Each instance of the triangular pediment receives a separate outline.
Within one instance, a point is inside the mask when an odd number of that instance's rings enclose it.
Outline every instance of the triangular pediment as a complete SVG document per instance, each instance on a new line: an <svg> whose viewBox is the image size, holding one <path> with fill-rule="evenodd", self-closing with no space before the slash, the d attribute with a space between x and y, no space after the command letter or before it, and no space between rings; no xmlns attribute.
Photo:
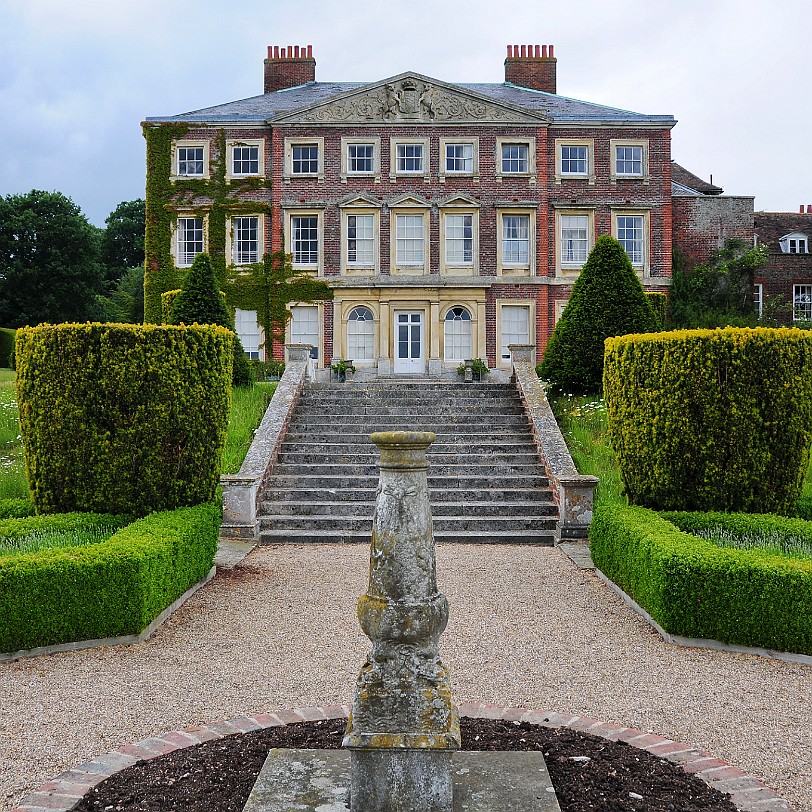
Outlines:
<svg viewBox="0 0 812 812"><path fill-rule="evenodd" d="M413 72L409 72L357 88L293 112L286 112L269 120L276 124L389 124L393 125L414 124L548 124L552 119L542 113L499 102L481 94Z"/></svg>
<svg viewBox="0 0 812 812"><path fill-rule="evenodd" d="M439 202L440 207L452 207L457 206L470 208L471 207L478 207L481 205L479 201L469 195L461 193L457 193Z"/></svg>
<svg viewBox="0 0 812 812"><path fill-rule="evenodd" d="M339 208L344 208L361 207L365 208L382 206L382 202L373 196L363 193L357 193L344 198L338 203Z"/></svg>
<svg viewBox="0 0 812 812"><path fill-rule="evenodd" d="M387 204L389 208L426 208L430 207L430 203L425 199L415 195L407 193L396 198Z"/></svg>

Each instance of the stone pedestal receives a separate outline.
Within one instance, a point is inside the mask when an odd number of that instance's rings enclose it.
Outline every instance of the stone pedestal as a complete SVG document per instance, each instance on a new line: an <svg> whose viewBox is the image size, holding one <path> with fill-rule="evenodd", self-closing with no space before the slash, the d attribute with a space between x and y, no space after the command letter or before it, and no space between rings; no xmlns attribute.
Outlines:
<svg viewBox="0 0 812 812"><path fill-rule="evenodd" d="M437 590L434 541L427 482L426 450L436 435L418 432L381 432L370 436L380 450L380 479L373 523L368 590L358 603L358 618L364 632L372 642L372 649L360 673L344 743L351 752L351 812L452 812L451 752L460 746L459 717L452 701L448 674L439 657L438 640L448 621L448 600Z"/></svg>

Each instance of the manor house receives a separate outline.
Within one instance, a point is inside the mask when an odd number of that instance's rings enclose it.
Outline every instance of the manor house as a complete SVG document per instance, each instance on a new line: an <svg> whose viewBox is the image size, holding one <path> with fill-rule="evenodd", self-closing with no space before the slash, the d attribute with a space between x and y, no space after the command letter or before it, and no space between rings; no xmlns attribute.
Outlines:
<svg viewBox="0 0 812 812"><path fill-rule="evenodd" d="M180 115L148 118L144 123L148 161L146 314L149 321L161 321L161 293L176 288L197 253L208 250L224 278L258 262L264 253L282 250L292 255L294 269L321 277L335 290L333 302L292 304L287 341L312 344L321 369L334 358L352 359L357 368L384 376L408 373L438 375L456 368L462 360L481 357L493 368L510 369L509 344L536 344L539 358L598 234L611 233L622 243L646 290L667 292L672 266L672 206L671 115L635 113L559 96L554 46L508 45L502 83L448 83L412 71L370 83L317 82L312 47L268 47L263 94ZM255 305L225 288L244 347L251 357L264 357L265 347Z"/></svg>

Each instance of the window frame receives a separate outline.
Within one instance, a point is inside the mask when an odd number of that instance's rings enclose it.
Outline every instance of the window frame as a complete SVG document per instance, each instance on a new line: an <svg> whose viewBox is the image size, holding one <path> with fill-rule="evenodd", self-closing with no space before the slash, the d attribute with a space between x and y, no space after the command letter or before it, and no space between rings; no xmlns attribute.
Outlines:
<svg viewBox="0 0 812 812"><path fill-rule="evenodd" d="M503 334L503 307L520 307L528 310L528 339L531 344L536 344L536 298L521 299L509 298L507 299L497 299L496 349L497 357L497 367L505 369L512 369L512 359L506 359L502 357Z"/></svg>
<svg viewBox="0 0 812 812"><path fill-rule="evenodd" d="M809 237L806 233L796 231L785 235L778 240L780 249L783 254L798 255L809 255ZM804 251L797 250L799 246L798 243L803 243ZM794 246L795 250L791 250Z"/></svg>
<svg viewBox="0 0 812 812"><path fill-rule="evenodd" d="M467 360L474 358L475 335L476 317L471 308L462 304L451 304L441 311L440 318L442 325L442 333L443 346L442 351L443 357L443 361L447 363L458 364ZM450 355L448 351L449 345L448 336L446 330L446 325L450 322L456 321L458 319L448 319L448 315L456 309L461 309L468 313L468 319L459 319L459 321L467 322L469 326L469 352L468 356L458 357Z"/></svg>
<svg viewBox="0 0 812 812"><path fill-rule="evenodd" d="M292 208L284 210L286 251L294 258L293 243L293 224L294 218L307 217L313 217L317 218L318 258L316 263L303 263L292 260L292 267L298 271L313 273L321 277L324 272L324 261L323 208L301 207L303 208Z"/></svg>
<svg viewBox="0 0 812 812"><path fill-rule="evenodd" d="M637 208L613 208L611 214L612 237L613 236L620 241L618 234L618 217L638 217L642 218L642 262L636 264L633 260L632 265L636 273L645 277L649 276L650 272L651 241L650 236L650 211Z"/></svg>
<svg viewBox="0 0 812 812"><path fill-rule="evenodd" d="M428 137L394 137L390 138L390 181L395 183L398 179L411 178L423 178L426 183L430 183L430 172L431 162L430 141ZM422 145L423 165L421 171L398 171L398 146L406 146L408 145Z"/></svg>
<svg viewBox="0 0 812 812"><path fill-rule="evenodd" d="M648 184L650 180L649 159L649 141L646 139L610 139L610 180L614 185L618 181L642 181ZM636 147L641 148L641 173L637 174L625 173L619 173L617 170L617 147Z"/></svg>
<svg viewBox="0 0 812 812"><path fill-rule="evenodd" d="M348 359L362 366L372 365L377 362L378 352L378 332L380 328L380 321L375 309L367 302L344 303L342 321L343 325L344 353ZM350 350L350 321L357 321L350 318L354 312L362 308L368 311L372 314L371 324L373 325L372 332L372 345L371 358L359 358L357 354Z"/></svg>
<svg viewBox="0 0 812 812"><path fill-rule="evenodd" d="M265 216L259 212L241 212L238 214L232 214L228 216L226 234L226 255L230 261L230 265L237 267L245 267L262 261L262 257L265 252L265 244L264 240L265 232ZM255 263L238 263L235 259L236 242L235 237L234 221L241 218L255 218L257 221L257 253L258 257Z"/></svg>
<svg viewBox="0 0 812 812"><path fill-rule="evenodd" d="M227 165L226 172L226 179L232 179L260 177L265 177L265 138L251 139L235 139L227 139L226 144ZM253 147L257 148L258 163L258 168L256 173L238 173L234 172L234 149L241 147Z"/></svg>
<svg viewBox="0 0 812 812"><path fill-rule="evenodd" d="M537 211L535 206L531 207L507 207L497 209L497 276L535 276L536 258L536 223ZM510 216L528 216L528 263L522 263L506 262L504 258L504 218Z"/></svg>
<svg viewBox="0 0 812 812"><path fill-rule="evenodd" d="M283 182L290 183L295 179L310 180L314 179L318 182L324 182L324 137L293 137L284 139L284 155ZM309 146L316 146L318 151L317 171L305 173L299 172L293 173L293 155L294 147Z"/></svg>
<svg viewBox="0 0 812 812"><path fill-rule="evenodd" d="M341 211L341 273L345 275L378 275L380 271L380 210L371 206L345 206ZM349 263L349 216L371 216L373 232L373 254L372 261L368 263Z"/></svg>
<svg viewBox="0 0 812 812"><path fill-rule="evenodd" d="M173 142L172 153L172 163L170 180L206 180L210 178L210 142L206 139L180 139ZM180 174L180 149L188 149L191 148L203 148L203 172L200 174Z"/></svg>
<svg viewBox="0 0 812 812"><path fill-rule="evenodd" d="M441 137L439 141L439 157L438 176L440 183L445 183L447 177L452 177L471 178L476 183L480 181L479 162L479 138L453 137ZM466 171L449 171L446 165L447 157L446 153L449 146L470 146L472 149L472 168L470 172Z"/></svg>
<svg viewBox="0 0 812 812"><path fill-rule="evenodd" d="M589 185L595 185L594 152L594 139L564 138L555 138L555 184L560 185L563 180L587 180ZM586 169L584 173L563 172L563 151L564 147L585 147L587 151L586 164Z"/></svg>
<svg viewBox="0 0 812 812"><path fill-rule="evenodd" d="M794 283L792 293L792 323L803 322L812 322L812 284L800 283ZM798 304L798 299L801 295L807 297L807 301L801 302L805 307L805 315L799 318L799 311L796 309ZM799 289L805 289L805 293L799 293Z"/></svg>
<svg viewBox="0 0 812 812"><path fill-rule="evenodd" d="M532 137L519 136L513 137L496 137L495 156L495 173L497 182L502 182L506 179L527 179L530 185L536 185L537 179L536 139ZM503 146L517 145L526 146L528 150L528 172L503 172Z"/></svg>
<svg viewBox="0 0 812 812"><path fill-rule="evenodd" d="M246 357L251 360L265 360L264 333L263 327L258 320L258 311L254 310L246 310L239 308L235 308L234 316L235 328L235 333L237 334L244 349ZM244 337L250 334L244 332L240 333L240 327L243 321L240 314L253 314L253 322L257 328L256 334L252 331L250 335L256 335L257 339L257 348L256 353L251 349L246 349L247 346L252 347ZM252 357L255 354L257 358Z"/></svg>
<svg viewBox="0 0 812 812"><path fill-rule="evenodd" d="M458 276L466 276L479 275L479 209L469 203L459 205L447 205L441 208L439 214L439 232L440 248L439 255L441 275ZM471 216L471 223L472 257L470 262L462 262L450 261L448 257L448 250L447 227L448 218L455 216Z"/></svg>
<svg viewBox="0 0 812 812"><path fill-rule="evenodd" d="M758 319L763 318L763 294L764 284L759 282L754 282L753 287L753 302L755 311Z"/></svg>
<svg viewBox="0 0 812 812"><path fill-rule="evenodd" d="M174 220L173 227L171 251L175 267L180 268L190 268L198 254L207 252L208 248L208 214L206 213L191 211L178 212ZM180 261L180 248L179 244L180 228L180 220L191 220L189 219L202 220L202 249L194 254L190 262L181 264Z"/></svg>
<svg viewBox="0 0 812 812"><path fill-rule="evenodd" d="M324 302L317 303L293 301L288 303L287 309L291 314L291 318L289 318L285 327L285 360L288 361L288 345L294 343L292 334L293 322L293 308L315 308L316 314L317 344L316 342L317 356L319 359L323 359L323 354L322 349L324 345Z"/></svg>
<svg viewBox="0 0 812 812"><path fill-rule="evenodd" d="M380 183L381 177L381 137L341 137L341 157L340 178L342 183L347 183L349 178L374 178L374 183ZM362 172L350 171L349 147L358 145L373 146L373 169L369 172Z"/></svg>
<svg viewBox="0 0 812 812"><path fill-rule="evenodd" d="M595 214L594 209L571 207L555 209L555 266L556 276L579 275L595 243ZM586 255L583 262L577 263L564 261L563 217L587 217L587 246Z"/></svg>

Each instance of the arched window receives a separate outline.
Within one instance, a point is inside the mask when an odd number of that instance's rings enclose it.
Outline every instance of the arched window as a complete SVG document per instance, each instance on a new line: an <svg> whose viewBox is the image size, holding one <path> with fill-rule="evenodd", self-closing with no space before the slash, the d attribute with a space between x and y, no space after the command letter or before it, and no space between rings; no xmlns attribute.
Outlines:
<svg viewBox="0 0 812 812"><path fill-rule="evenodd" d="M448 309L444 324L444 337L445 361L462 361L472 358L472 318L470 313L466 308L458 306Z"/></svg>
<svg viewBox="0 0 812 812"><path fill-rule="evenodd" d="M374 340L375 336L374 323L374 314L369 308L362 306L353 309L348 316L347 331L347 352L348 358L354 361L367 361L375 359L375 351Z"/></svg>

